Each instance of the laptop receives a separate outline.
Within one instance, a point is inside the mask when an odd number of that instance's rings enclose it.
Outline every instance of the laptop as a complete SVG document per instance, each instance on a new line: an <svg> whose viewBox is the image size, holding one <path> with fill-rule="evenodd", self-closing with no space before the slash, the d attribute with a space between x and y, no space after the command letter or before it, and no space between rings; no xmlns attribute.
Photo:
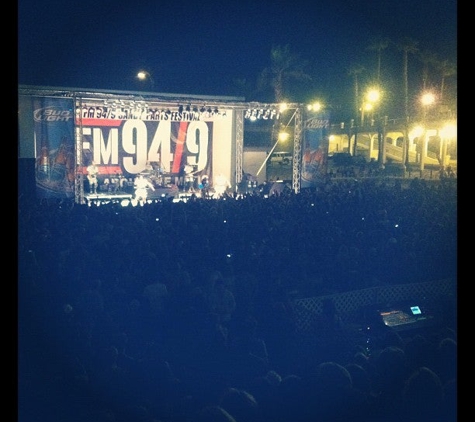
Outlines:
<svg viewBox="0 0 475 422"><path fill-rule="evenodd" d="M412 313L412 315L417 316L418 316L422 314L422 312L419 306L411 306L410 309Z"/></svg>
<svg viewBox="0 0 475 422"><path fill-rule="evenodd" d="M379 312L383 322L386 326L393 327L398 330L409 328L414 328L429 323L433 316L426 314L422 306L416 305L412 305L410 306L404 306L391 308Z"/></svg>

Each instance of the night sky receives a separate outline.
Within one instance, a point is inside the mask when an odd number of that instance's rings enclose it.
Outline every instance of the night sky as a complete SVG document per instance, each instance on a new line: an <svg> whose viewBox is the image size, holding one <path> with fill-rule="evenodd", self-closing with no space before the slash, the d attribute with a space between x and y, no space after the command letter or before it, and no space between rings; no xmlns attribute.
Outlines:
<svg viewBox="0 0 475 422"><path fill-rule="evenodd" d="M138 70L144 69L153 74L155 92L206 95L244 96L247 101L273 101L272 92L255 92L256 81L260 71L269 66L272 45L289 45L292 52L307 62L306 71L313 79L309 82L294 85L291 101L308 101L313 97L336 104L352 101L353 82L347 71L355 64L361 64L366 70L361 83L375 75L376 54L366 48L378 38L386 38L398 44L406 36L418 42L419 49L437 54L439 59L457 63L457 5L455 0L411 0L363 1L337 0L272 2L267 0L218 1L214 0L132 2L128 1L90 0L77 1L67 0L20 0L18 6L18 82L25 85L122 90L150 90L149 82L140 82L135 77ZM382 60L382 81L388 81L389 90L397 91L402 78L402 54L393 46L383 51ZM410 58L411 88L415 90L420 84L421 64ZM236 84L237 79L244 80L252 88L243 89ZM433 85L440 81L434 77Z"/></svg>

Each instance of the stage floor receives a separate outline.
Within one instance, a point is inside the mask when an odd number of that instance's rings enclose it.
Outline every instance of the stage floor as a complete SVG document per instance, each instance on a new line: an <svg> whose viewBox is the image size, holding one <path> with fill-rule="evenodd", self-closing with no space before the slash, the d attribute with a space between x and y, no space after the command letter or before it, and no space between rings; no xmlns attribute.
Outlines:
<svg viewBox="0 0 475 422"><path fill-rule="evenodd" d="M102 203L115 202L119 202L125 199L132 200L135 196L134 192L130 193L131 192L116 191L118 192L109 192L89 193L84 195L85 200L89 203L98 202ZM170 185L172 186L155 187L155 190L148 190L147 199L152 199L152 200L172 198L179 198L181 193L176 185Z"/></svg>

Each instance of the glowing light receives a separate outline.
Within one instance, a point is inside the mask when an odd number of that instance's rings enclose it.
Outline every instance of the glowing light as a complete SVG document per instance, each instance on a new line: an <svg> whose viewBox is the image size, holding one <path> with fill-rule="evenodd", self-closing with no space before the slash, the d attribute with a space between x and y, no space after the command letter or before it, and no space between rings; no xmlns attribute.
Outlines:
<svg viewBox="0 0 475 422"><path fill-rule="evenodd" d="M424 93L421 98L421 103L425 106L429 106L435 103L435 96L433 93L427 92L428 93Z"/></svg>
<svg viewBox="0 0 475 422"><path fill-rule="evenodd" d="M412 138L421 137L424 132L424 128L421 126L417 126L413 128L410 134L410 137Z"/></svg>
<svg viewBox="0 0 475 422"><path fill-rule="evenodd" d="M307 109L310 111L319 111L323 108L321 103L320 102L317 102L307 105Z"/></svg>
<svg viewBox="0 0 475 422"><path fill-rule="evenodd" d="M455 138L457 135L457 126L454 124L447 124L442 128L440 132L442 137L448 139Z"/></svg>
<svg viewBox="0 0 475 422"><path fill-rule="evenodd" d="M368 101L372 103L379 101L380 97L380 91L377 89L370 89L367 94L366 96Z"/></svg>
<svg viewBox="0 0 475 422"><path fill-rule="evenodd" d="M284 141L288 140L289 136L290 135L286 132L280 132L278 136L279 141Z"/></svg>

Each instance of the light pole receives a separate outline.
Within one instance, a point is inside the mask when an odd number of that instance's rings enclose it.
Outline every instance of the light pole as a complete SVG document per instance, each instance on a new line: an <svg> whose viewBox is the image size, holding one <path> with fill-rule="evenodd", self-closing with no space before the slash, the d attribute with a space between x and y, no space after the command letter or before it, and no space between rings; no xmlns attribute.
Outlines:
<svg viewBox="0 0 475 422"><path fill-rule="evenodd" d="M386 129L388 116L385 116L378 118L378 125L379 123L378 130L378 163L380 168L384 168L386 161Z"/></svg>
<svg viewBox="0 0 475 422"><path fill-rule="evenodd" d="M380 93L379 89L373 88L367 92L366 97L366 101L363 103L362 108L361 124L363 127L364 123L364 119L365 113L373 110L376 103L379 101L380 97Z"/></svg>
<svg viewBox="0 0 475 422"><path fill-rule="evenodd" d="M440 132L442 139L442 147L441 158L442 166L444 170L449 163L450 159L450 155L447 154L448 145L450 140L453 142L456 137L456 125L452 123L449 123L442 128Z"/></svg>
<svg viewBox="0 0 475 422"><path fill-rule="evenodd" d="M361 119L360 126L363 130L365 116L365 112L369 112L373 110L375 103L379 101L380 93L379 89L373 88L368 90L363 99L363 102L360 109L361 113ZM353 156L356 156L357 150L357 133L355 136Z"/></svg>
<svg viewBox="0 0 475 422"><path fill-rule="evenodd" d="M361 108L361 127L364 127L365 114L368 112L371 112L373 109L373 104L369 102L366 102L365 104L364 102Z"/></svg>
<svg viewBox="0 0 475 422"><path fill-rule="evenodd" d="M425 159L427 152L428 143L427 134L427 113L428 107L432 106L435 101L435 97L433 93L427 92L422 94L421 98L421 102L423 109L423 131L421 139L420 164L420 176L422 179L422 176L425 164Z"/></svg>
<svg viewBox="0 0 475 422"><path fill-rule="evenodd" d="M141 81L149 80L151 88L151 90L153 90L155 85L154 80L151 74L147 71L142 70L137 73L136 77Z"/></svg>

